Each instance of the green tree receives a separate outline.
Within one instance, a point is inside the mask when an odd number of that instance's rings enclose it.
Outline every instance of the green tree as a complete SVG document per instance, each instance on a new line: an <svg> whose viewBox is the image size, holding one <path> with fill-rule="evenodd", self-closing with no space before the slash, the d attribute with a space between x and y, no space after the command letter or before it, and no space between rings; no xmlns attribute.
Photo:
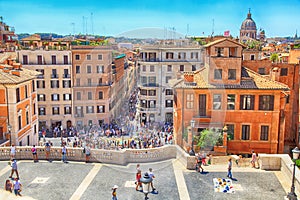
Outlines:
<svg viewBox="0 0 300 200"><path fill-rule="evenodd" d="M201 132L199 136L195 136L195 140L197 144L197 146L200 146L200 148L204 148L211 147L215 146L217 143L221 143L222 141L222 134L219 132L211 130L206 129Z"/></svg>
<svg viewBox="0 0 300 200"><path fill-rule="evenodd" d="M270 56L270 59L273 63L278 61L279 59L278 54L274 53Z"/></svg>

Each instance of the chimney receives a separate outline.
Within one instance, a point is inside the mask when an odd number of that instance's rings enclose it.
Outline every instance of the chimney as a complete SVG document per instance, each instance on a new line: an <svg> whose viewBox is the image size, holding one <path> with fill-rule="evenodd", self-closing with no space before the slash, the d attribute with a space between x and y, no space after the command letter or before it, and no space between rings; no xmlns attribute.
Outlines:
<svg viewBox="0 0 300 200"><path fill-rule="evenodd" d="M20 71L13 70L12 72L11 70L12 75L14 75L20 77Z"/></svg>
<svg viewBox="0 0 300 200"><path fill-rule="evenodd" d="M270 76L271 80L276 81L280 80L279 79L279 68L277 67L273 67L271 70Z"/></svg>
<svg viewBox="0 0 300 200"><path fill-rule="evenodd" d="M190 83L194 82L194 74L190 73L185 73L184 76L184 82L190 82Z"/></svg>

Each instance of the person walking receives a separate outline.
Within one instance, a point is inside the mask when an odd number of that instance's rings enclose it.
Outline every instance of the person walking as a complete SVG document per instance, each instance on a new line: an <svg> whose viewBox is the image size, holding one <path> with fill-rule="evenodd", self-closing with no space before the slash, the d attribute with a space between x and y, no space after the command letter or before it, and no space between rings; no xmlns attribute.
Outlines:
<svg viewBox="0 0 300 200"><path fill-rule="evenodd" d="M63 144L62 147L61 151L62 155L62 161L65 163L67 163L67 149L65 144Z"/></svg>
<svg viewBox="0 0 300 200"><path fill-rule="evenodd" d="M252 168L255 168L255 164L257 160L257 156L254 150L252 150L252 155L251 160Z"/></svg>
<svg viewBox="0 0 300 200"><path fill-rule="evenodd" d="M90 158L90 148L88 144L87 146L86 144L85 149L86 163L88 163Z"/></svg>
<svg viewBox="0 0 300 200"><path fill-rule="evenodd" d="M45 149L46 161L47 159L50 163L49 155L50 155L51 148L50 141L49 141L48 142L47 141L45 145Z"/></svg>
<svg viewBox="0 0 300 200"><path fill-rule="evenodd" d="M12 144L10 150L10 154L11 160L14 159L15 159L16 152L16 148L14 144Z"/></svg>
<svg viewBox="0 0 300 200"><path fill-rule="evenodd" d="M112 189L112 200L117 200L117 192L116 191L118 187L117 185L114 185Z"/></svg>
<svg viewBox="0 0 300 200"><path fill-rule="evenodd" d="M11 165L12 169L11 172L11 176L10 174L9 178L12 178L13 174L16 173L18 180L19 178L19 176L17 168L17 163L16 159L13 159Z"/></svg>
<svg viewBox="0 0 300 200"><path fill-rule="evenodd" d="M136 190L137 192L142 185L142 183L140 181L142 175L141 174L141 170L138 170L136 174Z"/></svg>
<svg viewBox="0 0 300 200"><path fill-rule="evenodd" d="M232 179L232 158L229 158L228 161L228 170L227 177L231 179Z"/></svg>
<svg viewBox="0 0 300 200"><path fill-rule="evenodd" d="M37 150L34 144L32 148L33 149L31 149L33 157L34 162L38 162Z"/></svg>
<svg viewBox="0 0 300 200"><path fill-rule="evenodd" d="M149 170L148 174L151 179L152 177L152 182L151 180L150 185L151 187L153 192L156 190L153 185L153 180L155 177L153 171L152 173L152 168L149 168Z"/></svg>
<svg viewBox="0 0 300 200"><path fill-rule="evenodd" d="M15 181L13 183L14 192L16 196L23 196L19 193L22 191L22 185L19 180L19 178L15 178Z"/></svg>
<svg viewBox="0 0 300 200"><path fill-rule="evenodd" d="M201 168L201 173L205 172L204 171L203 167L202 166L202 156L199 152L198 155L196 158L196 168L199 173Z"/></svg>

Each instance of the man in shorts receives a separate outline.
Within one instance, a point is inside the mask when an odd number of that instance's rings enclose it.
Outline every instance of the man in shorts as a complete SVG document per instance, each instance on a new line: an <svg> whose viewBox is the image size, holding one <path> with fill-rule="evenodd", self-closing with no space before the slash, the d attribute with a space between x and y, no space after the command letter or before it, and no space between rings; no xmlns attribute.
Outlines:
<svg viewBox="0 0 300 200"><path fill-rule="evenodd" d="M49 155L50 155L51 148L50 141L49 141L48 142L47 141L45 145L45 149L46 161L47 159L50 163Z"/></svg>

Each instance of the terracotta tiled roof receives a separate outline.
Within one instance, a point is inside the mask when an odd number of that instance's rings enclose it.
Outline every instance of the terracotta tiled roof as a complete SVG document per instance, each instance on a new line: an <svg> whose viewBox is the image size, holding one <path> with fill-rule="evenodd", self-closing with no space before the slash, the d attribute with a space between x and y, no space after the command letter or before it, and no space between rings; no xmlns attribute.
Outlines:
<svg viewBox="0 0 300 200"><path fill-rule="evenodd" d="M208 83L208 70L206 67L196 72L195 73L194 79L194 83L190 83L184 82L184 80L183 79L179 80L170 80L169 84L171 87L178 88L188 88L211 89L216 89L220 88L229 89L258 89L265 90L263 89L274 90L289 90L288 86L282 83L275 81L269 79L247 68L243 67L242 68L242 74L241 83L239 84L212 84Z"/></svg>
<svg viewBox="0 0 300 200"><path fill-rule="evenodd" d="M40 73L36 71L23 68L20 70L10 70L7 72L6 73L4 69L0 69L0 84L15 84L22 83L22 82L34 79L36 76L40 74ZM12 74L13 72L14 71L20 72L20 76L19 76ZM7 68L8 68L8 66L4 66Z"/></svg>
<svg viewBox="0 0 300 200"><path fill-rule="evenodd" d="M289 59L288 63L291 64L297 64L299 63L300 53L300 49L293 49L295 50L290 50L289 55Z"/></svg>
<svg viewBox="0 0 300 200"><path fill-rule="evenodd" d="M31 35L22 39L20 40L23 41L41 41L41 38L36 35Z"/></svg>
<svg viewBox="0 0 300 200"><path fill-rule="evenodd" d="M246 47L244 45L234 40L227 38L224 38L217 40L209 43L203 46L205 47L209 47L225 41L226 41L226 40L234 43L241 46Z"/></svg>

